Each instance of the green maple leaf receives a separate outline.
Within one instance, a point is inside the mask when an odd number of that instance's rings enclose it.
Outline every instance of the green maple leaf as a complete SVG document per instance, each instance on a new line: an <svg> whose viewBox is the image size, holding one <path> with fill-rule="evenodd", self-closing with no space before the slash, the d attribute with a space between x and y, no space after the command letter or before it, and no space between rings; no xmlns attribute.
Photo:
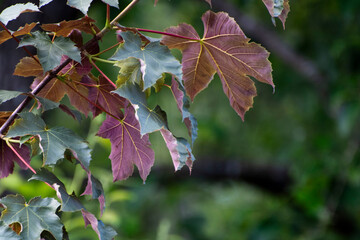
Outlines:
<svg viewBox="0 0 360 240"><path fill-rule="evenodd" d="M37 53L40 62L45 72L51 70L61 64L61 56L65 55L77 62L81 63L81 56L80 51L70 39L62 37L56 37L53 42L46 33L37 31L31 34L31 36L27 36L22 39L19 45L19 47L30 45L37 48Z"/></svg>
<svg viewBox="0 0 360 240"><path fill-rule="evenodd" d="M175 75L178 79L182 79L181 65L171 53L169 49L165 46L161 45L159 41L155 41L151 42L145 46L143 46L141 39L138 35L131 32L121 32L120 35L124 39L125 43L119 47L114 55L109 59L118 61L126 59L130 57L136 58L140 60L141 66L142 75L144 83L144 90L145 90L155 84L156 84L157 80L162 78L164 73L169 73Z"/></svg>
<svg viewBox="0 0 360 240"><path fill-rule="evenodd" d="M87 15L88 10L93 0L68 0L67 4L70 6L75 8L79 10L85 15ZM111 6L118 8L118 0L101 0L105 3L110 5Z"/></svg>
<svg viewBox="0 0 360 240"><path fill-rule="evenodd" d="M19 195L9 195L1 199L0 198L0 203L4 205L6 208L3 212L2 210L1 220L8 225L17 222L21 224L22 228L20 234L21 239L26 240L36 240L40 238L41 232L45 230L50 232L56 240L61 240L63 235L62 227L63 226L59 218L55 213L60 204L54 199L50 198L44 198L36 197L32 199L27 203L23 196Z"/></svg>
<svg viewBox="0 0 360 240"><path fill-rule="evenodd" d="M0 240L10 240L8 239L15 240L21 240L20 236L15 233L10 227L5 224L3 223L5 222L0 222Z"/></svg>
<svg viewBox="0 0 360 240"><path fill-rule="evenodd" d="M19 115L22 119L17 119L8 132L7 137L13 137L29 135L37 135L40 139L40 146L43 152L43 158L44 164L49 165L55 165L59 159L64 158L64 153L68 148L77 160L82 164L82 166L88 169L91 159L90 150L86 142L78 136L74 134L71 130L61 127L56 127L49 129L46 125L44 121L38 116L28 112L26 113L20 113Z"/></svg>
<svg viewBox="0 0 360 240"><path fill-rule="evenodd" d="M131 103L136 111L136 116L140 124L140 132L142 136L148 133L154 132L162 128L166 128L166 117L164 113L159 106L156 106L155 109L151 109L147 104L146 97L145 93L141 91L140 87L136 84L128 83L123 85L115 90L113 92L124 98L128 99Z"/></svg>
<svg viewBox="0 0 360 240"><path fill-rule="evenodd" d="M61 211L67 212L71 212L78 211L84 208L80 201L76 196L68 194L64 184L51 172L44 168L41 168L40 170L29 179L29 181L33 180L37 180L45 182L53 186L57 193L57 195L61 200L62 204L61 205Z"/></svg>
<svg viewBox="0 0 360 240"><path fill-rule="evenodd" d="M16 91L0 90L0 104L1 104L7 101L17 97L22 94L22 92Z"/></svg>

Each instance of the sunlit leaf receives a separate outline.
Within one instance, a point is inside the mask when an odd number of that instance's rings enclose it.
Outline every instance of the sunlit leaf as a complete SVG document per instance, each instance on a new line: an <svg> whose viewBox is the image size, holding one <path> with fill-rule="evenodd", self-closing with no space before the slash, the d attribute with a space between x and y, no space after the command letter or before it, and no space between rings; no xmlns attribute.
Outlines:
<svg viewBox="0 0 360 240"><path fill-rule="evenodd" d="M181 36L182 37L164 36L162 42L170 48L179 48L183 53L183 57L182 61L183 67L183 78L187 94L193 99L201 91L206 88L212 79L214 74L217 72L221 80L225 94L229 97L230 104L243 120L245 112L253 106L253 99L256 94L256 89L254 83L248 76L251 76L262 82L267 83L274 87L271 72L272 71L271 64L268 60L269 53L264 48L257 44L249 41L233 18L229 17L227 13L222 12L216 13L209 11L203 15L202 20L204 24L204 35L201 39L193 27L186 24L181 24L177 27L171 27L165 31L169 33Z"/></svg>
<svg viewBox="0 0 360 240"><path fill-rule="evenodd" d="M28 168L22 161L6 143L5 141L1 139L0 142L0 178L4 178L6 177L13 172L14 166L14 162L16 162L22 169L26 169ZM29 164L31 159L30 156L30 152L29 148L25 145L21 145L21 146L17 143L11 143L12 146L17 153L22 157L25 162Z"/></svg>
<svg viewBox="0 0 360 240"><path fill-rule="evenodd" d="M68 0L67 3L70 6L75 8L79 10L85 15L87 15L87 13L91 3L94 0Z"/></svg>
<svg viewBox="0 0 360 240"><path fill-rule="evenodd" d="M119 5L118 0L102 0L103 2L109 5L114 7L119 8L118 5L118 3Z"/></svg>
<svg viewBox="0 0 360 240"><path fill-rule="evenodd" d="M37 197L32 199L27 203L22 195L8 195L0 200L0 203L4 205L6 208L2 213L1 218L6 224L10 224L15 222L19 222L22 226L22 230L20 234L21 239L26 240L38 240L42 231L47 230L54 236L56 240L62 240L63 233L62 228L63 226L59 218L55 213L60 204L54 199L50 198L43 198Z"/></svg>
<svg viewBox="0 0 360 240"><path fill-rule="evenodd" d="M39 5L40 9L43 5L44 6L53 1L54 0L40 0Z"/></svg>
<svg viewBox="0 0 360 240"><path fill-rule="evenodd" d="M31 12L36 12L40 11L36 5L32 3L28 3L24 4L19 3L17 4L11 5L11 6L3 10L0 14L0 22L1 22L5 25L7 25L8 22L13 20L19 17L22 13Z"/></svg>
<svg viewBox="0 0 360 240"><path fill-rule="evenodd" d="M45 182L53 186L56 191L58 198L61 199L62 204L61 205L61 211L67 212L71 212L78 211L84 208L80 201L76 196L68 194L64 184L51 172L45 168L41 168L40 170L29 179L29 181L33 180L37 180Z"/></svg>
<svg viewBox="0 0 360 240"><path fill-rule="evenodd" d="M31 36L26 36L20 41L19 47L30 45L37 48L37 54L45 73L50 70L61 64L61 57L64 55L78 62L81 62L81 58L80 51L70 39L62 37L55 38L53 42L46 33L38 31L35 32L33 32Z"/></svg>
<svg viewBox="0 0 360 240"><path fill-rule="evenodd" d="M106 226L102 221L97 219L94 215L89 212L85 211L87 210L82 210L82 214L85 222L85 226L87 226L90 224L93 229L97 234L99 238L99 240L112 240L117 234L115 230L111 227L110 226Z"/></svg>
<svg viewBox="0 0 360 240"><path fill-rule="evenodd" d="M29 135L38 136L40 139L40 146L43 152L43 158L44 164L49 165L55 165L60 159L64 158L64 153L68 148L77 160L87 169L88 169L91 159L90 150L86 142L82 139L76 135L70 130L62 127L56 127L49 129L44 122L40 117L29 112L21 113L18 115L22 118L16 120L14 124L11 127L8 132L7 137L13 137Z"/></svg>
<svg viewBox="0 0 360 240"><path fill-rule="evenodd" d="M120 32L121 37L124 39L125 43L119 46L116 52L110 59L119 61L132 57L139 59L141 64L141 68L142 75L144 82L144 90L145 90L155 84L157 80L163 77L163 73L170 73L174 75L179 79L183 78L182 77L181 70L181 65L171 53L169 49L165 46L161 45L159 41L151 42L145 46L143 46L141 39L138 35L131 32Z"/></svg>
<svg viewBox="0 0 360 240"><path fill-rule="evenodd" d="M97 135L101 137L110 139L111 143L111 153L109 157L112 163L113 181L126 179L133 174L133 165L135 164L139 171L141 178L145 181L150 171L150 169L154 162L154 153L150 146L148 134L141 136L140 131L140 125L135 116L135 113L131 106L125 109L125 116L119 120L107 115L106 119L102 124Z"/></svg>

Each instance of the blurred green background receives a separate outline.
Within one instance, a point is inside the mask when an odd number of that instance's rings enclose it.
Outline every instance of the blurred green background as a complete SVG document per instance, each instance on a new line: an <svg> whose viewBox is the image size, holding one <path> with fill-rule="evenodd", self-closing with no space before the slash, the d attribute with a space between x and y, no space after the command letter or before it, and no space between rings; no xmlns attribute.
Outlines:
<svg viewBox="0 0 360 240"><path fill-rule="evenodd" d="M275 28L267 11L261 0L213 0L213 11L232 11L230 15L236 18L247 36L266 47L271 53L270 58L276 90L273 95L271 87L256 81L258 95L254 101L254 108L247 112L244 123L231 108L216 76L207 89L196 97L191 109L199 124L199 136L193 148L196 159L191 177L185 167L180 173L174 173L170 156L159 133L152 134L151 139L156 156L155 164L145 185L137 174L125 181L112 183L111 166L108 157L110 150L110 142L93 136L105 116L101 116L92 121L85 119L79 123L56 111L49 112L45 116L49 125L63 125L72 129L87 139L94 150L91 170L103 183L106 195L106 211L100 219L118 231L116 239L129 240L267 240L276 239L315 240L360 239L360 155L358 149L360 138L359 118L360 114L359 87L360 69L360 1L356 0L312 0L290 1L291 10L284 31L279 20ZM119 23L126 26L161 30L185 22L193 25L201 35L202 31L201 15L210 8L204 1L188 0L160 0L155 8L152 0L143 0ZM53 191L44 184L33 181L26 183L29 173L22 173L0 180L0 193L21 193L28 199L37 196L55 196ZM167 112L171 128L177 135L186 137L186 130L181 124L181 117L167 88L158 94L149 98L150 103L158 103ZM80 167L64 161L55 171L71 192L82 193L86 177ZM63 213L62 218L71 239L97 239L96 234L89 228L85 231L81 213L71 214ZM94 1L89 13L102 27L105 19L105 7L100 1ZM88 208L99 214L98 202L85 197L81 197ZM110 36L101 43L103 49L113 44L116 37ZM115 80L117 74L111 67L105 72ZM41 159L33 159L34 166L40 167ZM128 1L120 1L121 7L125 7ZM117 11L112 8L112 15L116 17ZM305 61L308 68L301 67ZM109 66L98 64L105 69ZM259 24L253 27L254 20Z"/></svg>

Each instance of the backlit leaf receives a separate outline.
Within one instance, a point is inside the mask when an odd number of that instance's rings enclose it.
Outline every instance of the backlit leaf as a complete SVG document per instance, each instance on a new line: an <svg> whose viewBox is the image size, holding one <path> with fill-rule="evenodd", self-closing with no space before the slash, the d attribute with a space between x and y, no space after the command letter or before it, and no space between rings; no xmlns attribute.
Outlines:
<svg viewBox="0 0 360 240"><path fill-rule="evenodd" d="M32 76L36 77L43 74L43 70L42 67L34 58L30 57L25 57L20 60L20 61L16 66L15 70L13 74L17 76L29 77ZM35 57L37 59L38 59L36 55Z"/></svg>
<svg viewBox="0 0 360 240"><path fill-rule="evenodd" d="M115 90L114 86L107 81L104 77L100 75L99 78L98 83L94 83L90 78L89 81L92 85L96 85L93 87L89 87L89 100L90 100L98 106L102 107L105 110L110 113L114 115L118 115L119 114L121 110L119 110L125 106L125 104L126 100L118 95L114 93L111 93L112 90ZM95 118L98 115L102 112L101 109L100 109L95 106L91 105L91 109Z"/></svg>
<svg viewBox="0 0 360 240"><path fill-rule="evenodd" d="M21 237L14 232L8 225L4 224L4 222L0 221L0 240L21 240Z"/></svg>
<svg viewBox="0 0 360 240"><path fill-rule="evenodd" d="M145 181L150 171L150 169L154 162L154 153L150 146L149 138L148 135L141 136L140 131L140 125L135 116L134 110L130 106L125 109L125 116L120 119L120 121L108 115L106 119L102 124L97 134L98 136L110 139L111 143L111 153L109 157L112 163L113 181L126 179L133 174L133 165L135 164L139 171L141 178Z"/></svg>
<svg viewBox="0 0 360 240"><path fill-rule="evenodd" d="M53 32L58 36L68 37L71 32L75 29L79 30L83 32L91 34L95 34L100 31L95 25L95 20L92 19L87 16L85 16L82 18L77 20L63 21L59 23L53 24L42 24L41 27L44 31L51 32Z"/></svg>
<svg viewBox="0 0 360 240"><path fill-rule="evenodd" d="M37 54L45 73L50 70L61 64L61 57L64 55L78 62L81 62L81 58L80 51L70 39L62 37L55 38L53 42L46 33L37 31L33 32L31 36L26 36L20 41L19 47L30 45L37 48Z"/></svg>
<svg viewBox="0 0 360 240"><path fill-rule="evenodd" d="M41 232L45 230L50 232L54 236L56 240L62 240L63 233L62 230L63 225L60 221L59 217L55 214L56 210L60 204L54 199L50 198L44 198L36 197L31 199L27 204L23 196L19 195L8 195L0 200L0 203L4 205L6 208L2 213L1 218L6 224L10 224L15 222L19 222L22 226L22 230L20 234L21 239L26 240L36 240L40 238Z"/></svg>
<svg viewBox="0 0 360 240"><path fill-rule="evenodd" d="M19 17L22 13L31 12L36 12L40 11L36 5L32 3L28 3L24 4L19 3L17 4L11 5L11 6L3 10L0 14L0 22L1 22L5 25L7 25L8 22L14 20Z"/></svg>
<svg viewBox="0 0 360 240"><path fill-rule="evenodd" d="M141 67L140 61L138 59L130 57L131 58L128 58L123 60L117 61L114 65L120 68L120 69L116 83L118 87L126 83L126 82L133 83L141 84L140 82L142 78Z"/></svg>
<svg viewBox="0 0 360 240"><path fill-rule="evenodd" d="M174 79L172 81L171 89L176 101L177 105L178 108L182 115L182 119L186 126L188 130L190 136L192 140L192 144L193 144L197 137L197 121L193 115L191 114L189 110L190 106L190 101L186 95L186 93L183 87Z"/></svg>
<svg viewBox="0 0 360 240"><path fill-rule="evenodd" d="M14 162L17 162L19 166L23 169L27 169L28 168L22 161L12 150L6 143L4 140L0 139L0 178L4 178L6 177L13 172L14 166ZM31 159L30 156L30 152L29 148L25 145L21 145L21 146L17 143L11 143L12 146L17 153L29 164Z"/></svg>
<svg viewBox="0 0 360 240"><path fill-rule="evenodd" d="M88 169L91 159L90 150L86 142L82 139L76 135L70 130L62 127L56 127L49 129L44 122L40 117L29 112L27 112L18 114L21 118L16 120L14 124L10 128L8 132L7 137L13 137L29 135L38 136L40 139L40 146L43 152L43 158L44 164L49 165L55 165L60 159L64 158L64 153L68 148L77 160L87 169Z"/></svg>
<svg viewBox="0 0 360 240"><path fill-rule="evenodd" d="M181 65L171 53L169 49L165 46L161 45L159 41L151 42L145 46L143 46L141 39L138 35L131 32L120 32L121 37L124 39L125 43L119 46L116 52L110 59L119 61L132 57L136 58L140 60L141 66L142 75L144 82L144 90L145 90L155 84L157 80L163 77L163 73L170 73L174 75L179 79L182 79Z"/></svg>
<svg viewBox="0 0 360 240"><path fill-rule="evenodd" d="M257 44L249 41L235 21L223 12L216 13L209 11L203 15L202 20L204 24L204 35L201 39L193 27L186 24L181 24L177 27L171 27L165 31L183 37L164 36L162 42L170 48L179 48L183 53L183 78L186 91L192 100L201 91L208 86L216 71L221 80L225 94L229 97L230 104L242 119L244 119L244 114L253 104L253 99L256 94L256 89L254 83L248 76L251 76L262 82L267 83L274 87L271 72L272 71L271 64L268 60L269 53L264 48Z"/></svg>
<svg viewBox="0 0 360 240"><path fill-rule="evenodd" d="M151 109L147 104L146 97L145 93L141 91L140 87L136 84L127 83L123 85L114 91L113 92L124 98L129 100L136 111L136 118L140 123L140 131L142 135L160 130L162 128L166 128L166 118L164 113L158 105L155 109Z"/></svg>
<svg viewBox="0 0 360 240"><path fill-rule="evenodd" d="M12 36L16 37L24 35L29 34L33 28L38 24L36 23L30 23L32 24L27 24L23 27L21 27L16 31L12 33L12 35L7 32L6 30L0 31L0 44L1 44L10 39L12 39Z"/></svg>
<svg viewBox="0 0 360 240"><path fill-rule="evenodd" d="M94 215L89 212L85 211L87 210L82 210L82 214L85 222L85 226L87 226L90 224L93 229L97 234L99 238L99 240L112 240L117 234L115 230L111 227L110 226L106 226L102 221L97 219Z"/></svg>
<svg viewBox="0 0 360 240"><path fill-rule="evenodd" d="M76 196L68 194L64 184L51 172L45 168L41 168L41 169L37 171L37 173L32 176L28 181L35 180L37 180L45 182L53 186L56 191L58 198L61 199L62 204L61 205L61 211L67 212L71 212L78 211L84 208L80 201Z"/></svg>
<svg viewBox="0 0 360 240"><path fill-rule="evenodd" d="M0 104L1 104L7 101L17 97L23 93L18 91L1 90L0 91Z"/></svg>
<svg viewBox="0 0 360 240"><path fill-rule="evenodd" d="M290 10L289 0L262 0L265 5L267 8L270 14L273 18L278 17L282 22L284 30L285 28L285 24L287 16Z"/></svg>

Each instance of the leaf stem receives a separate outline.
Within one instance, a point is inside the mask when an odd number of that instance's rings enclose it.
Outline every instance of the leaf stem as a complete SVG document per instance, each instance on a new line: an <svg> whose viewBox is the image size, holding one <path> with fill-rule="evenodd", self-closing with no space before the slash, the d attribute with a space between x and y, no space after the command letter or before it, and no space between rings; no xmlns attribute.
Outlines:
<svg viewBox="0 0 360 240"><path fill-rule="evenodd" d="M200 39L192 38L179 35L165 32L158 31L154 30L138 28L134 28L137 30L141 32L146 32L158 34L165 35L173 37L185 39L195 41L200 41Z"/></svg>
<svg viewBox="0 0 360 240"><path fill-rule="evenodd" d="M107 81L115 88L117 88L117 86L105 75L107 74L104 74L100 68L93 62L91 58L89 58L90 63L94 66Z"/></svg>
<svg viewBox="0 0 360 240"><path fill-rule="evenodd" d="M18 43L20 43L20 40L10 32L8 28L0 21L0 24L3 29ZM27 54L33 58L36 62L40 64L39 60L36 58L35 57L25 46L21 47L26 51Z"/></svg>
<svg viewBox="0 0 360 240"><path fill-rule="evenodd" d="M94 57L98 56L116 47L122 43L120 42L118 42L118 43L100 52L90 56Z"/></svg>
<svg viewBox="0 0 360 240"><path fill-rule="evenodd" d="M140 1L138 0L132 0L132 2L130 2L128 6L121 11L110 23L110 25L113 25L122 17L132 8Z"/></svg>
<svg viewBox="0 0 360 240"><path fill-rule="evenodd" d="M93 57L91 55L91 59L93 59L97 61L111 64L115 64L116 62L117 61L113 61L102 59L103 58Z"/></svg>

